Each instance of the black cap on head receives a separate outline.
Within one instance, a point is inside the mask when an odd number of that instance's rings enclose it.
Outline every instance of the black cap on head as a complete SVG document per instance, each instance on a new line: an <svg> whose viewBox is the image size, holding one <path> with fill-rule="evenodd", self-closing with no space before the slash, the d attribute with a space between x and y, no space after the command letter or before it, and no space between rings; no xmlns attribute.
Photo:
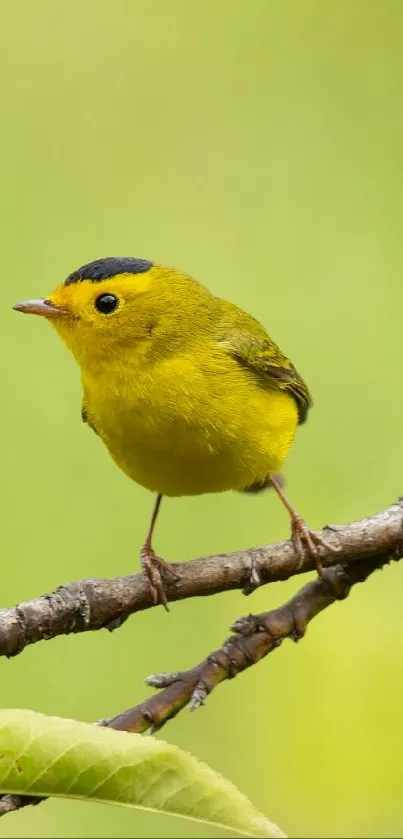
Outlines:
<svg viewBox="0 0 403 839"><path fill-rule="evenodd" d="M120 274L127 273L135 274L147 272L153 265L151 261L143 259L130 257L106 257L108 258L99 259L82 266L77 270L68 276L63 285L67 285L87 280L91 282L100 282L104 280Z"/></svg>

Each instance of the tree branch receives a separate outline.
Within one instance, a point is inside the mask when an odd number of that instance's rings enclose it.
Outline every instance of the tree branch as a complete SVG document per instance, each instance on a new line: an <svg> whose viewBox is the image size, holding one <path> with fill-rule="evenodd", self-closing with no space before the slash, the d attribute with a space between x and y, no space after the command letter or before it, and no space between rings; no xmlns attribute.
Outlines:
<svg viewBox="0 0 403 839"><path fill-rule="evenodd" d="M327 569L322 577L308 583L288 601L278 608L256 615L249 615L239 619L231 626L234 634L227 638L223 645L198 665L187 671L155 674L146 679L147 683L161 690L142 703L119 714L112 719L99 721L98 724L124 731L141 733L149 729L154 733L188 704L191 711L205 704L206 697L222 682L235 676L259 661L279 646L286 637L298 642L303 637L310 621L318 614L337 600L345 599L353 586L366 580L373 572L392 560L400 559L403 553L401 543L394 550L388 549L350 564L346 562ZM4 794L0 798L0 816L31 804L37 804L46 799L42 797Z"/></svg>
<svg viewBox="0 0 403 839"><path fill-rule="evenodd" d="M103 724L116 729L133 732L156 731L188 704L191 711L204 704L207 697L221 682L233 678L244 670L255 664L279 646L286 637L296 642L303 637L310 621L318 614L337 600L345 599L354 585L363 582L376 570L388 563L393 558L387 553L348 564L338 565L326 570L324 576L308 583L288 601L276 609L256 615L249 615L236 620L231 628L234 634L227 638L221 647L194 668L183 672L154 674L146 679L147 684L162 690L141 704L119 714L110 720L104 720ZM401 557L396 555L393 559L397 560Z"/></svg>
<svg viewBox="0 0 403 839"><path fill-rule="evenodd" d="M142 572L131 576L110 579L89 579L60 586L54 592L21 603L15 607L0 609L0 655L11 657L22 651L26 646L64 634L98 630L102 628L114 629L121 625L131 614L155 606L146 576ZM174 565L177 579L167 576L164 585L170 601L199 596L207 596L234 589L248 591L252 562L258 571L263 585L288 578L314 569L314 561L307 556L300 566L291 541L282 541L270 545L227 554L205 557ZM356 563L369 558L394 558L403 554L403 501L399 500L383 512L350 524L327 526L324 530L325 539L337 550L323 552L322 561L324 568L340 563Z"/></svg>

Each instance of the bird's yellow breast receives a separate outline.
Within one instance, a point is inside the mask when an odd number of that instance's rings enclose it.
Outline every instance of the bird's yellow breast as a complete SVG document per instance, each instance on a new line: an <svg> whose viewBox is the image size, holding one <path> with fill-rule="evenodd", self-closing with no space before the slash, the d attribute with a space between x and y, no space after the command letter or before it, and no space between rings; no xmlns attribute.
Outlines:
<svg viewBox="0 0 403 839"><path fill-rule="evenodd" d="M285 392L263 389L252 376L229 357L222 354L190 353L179 357L168 357L144 369L141 363L127 367L111 362L103 375L83 375L84 394L89 420L103 440L117 464L130 478L150 490L172 496L190 495L244 488L278 471L287 454L297 427L297 408L293 398Z"/></svg>

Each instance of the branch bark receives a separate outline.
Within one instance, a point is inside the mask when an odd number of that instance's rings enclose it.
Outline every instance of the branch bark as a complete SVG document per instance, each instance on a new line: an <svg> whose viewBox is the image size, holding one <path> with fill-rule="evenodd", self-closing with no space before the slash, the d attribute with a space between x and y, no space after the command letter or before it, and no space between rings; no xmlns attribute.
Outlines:
<svg viewBox="0 0 403 839"><path fill-rule="evenodd" d="M146 684L162 690L141 704L122 712L112 719L103 721L104 725L117 729L133 732L143 732L150 728L153 733L171 719L187 704L192 711L205 703L206 698L221 682L234 677L257 662L279 647L286 637L296 642L304 636L309 622L322 611L336 601L346 599L353 586L364 581L376 570L381 568L391 560L390 554L386 553L350 564L346 563L327 569L322 577L308 583L288 601L276 609L256 615L250 615L237 619L231 627L234 634L225 640L222 646L193 668L183 672L153 674L146 679ZM392 558L398 560L400 555Z"/></svg>
<svg viewBox="0 0 403 839"><path fill-rule="evenodd" d="M112 630L121 625L131 614L155 606L146 576L142 572L131 576L112 579L89 579L60 586L54 592L20 603L16 607L0 609L0 656L14 656L22 651L26 646L64 634L94 631L104 628ZM207 596L234 589L248 590L252 563L258 571L263 585L288 578L314 569L314 561L307 556L300 566L291 541L284 541L227 554L204 557L174 565L177 579L165 578L164 583L169 600L174 601L197 596ZM328 525L322 533L334 549L322 553L322 563L325 568L341 563L353 564L372 557L387 557L391 559L403 554L403 499L380 513L347 525Z"/></svg>
<svg viewBox="0 0 403 839"><path fill-rule="evenodd" d="M132 733L142 733L150 728L152 734L187 705L192 711L204 704L208 695L222 682L235 676L259 661L281 645L285 637L297 642L303 637L310 621L322 611L336 601L346 598L355 584L365 581L373 572L392 560L399 560L403 553L401 544L392 551L389 546L385 551L350 563L346 562L327 569L322 577L308 583L287 602L274 610L240 618L232 626L233 633L219 649L209 655L198 665L187 671L155 674L147 678L146 683L161 690L142 703L127 710L108 720L101 720L97 724ZM0 816L27 806L39 803L47 799L40 797L4 794L0 798Z"/></svg>

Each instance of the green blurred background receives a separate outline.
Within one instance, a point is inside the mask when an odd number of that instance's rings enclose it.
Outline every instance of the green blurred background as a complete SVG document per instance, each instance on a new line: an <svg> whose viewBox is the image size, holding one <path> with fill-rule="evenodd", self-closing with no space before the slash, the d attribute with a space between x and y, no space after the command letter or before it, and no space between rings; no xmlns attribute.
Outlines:
<svg viewBox="0 0 403 839"><path fill-rule="evenodd" d="M135 571L153 498L120 474L96 437L80 424L80 382L74 362L46 324L11 312L14 300L45 294L81 263L103 255L134 255L180 266L260 318L307 379L317 404L285 467L290 497L312 526L358 518L387 506L402 492L402 355L403 3L386 1L182 0L35 0L3 0L0 11L2 296L1 317L2 555L1 605L10 605L81 577L122 575ZM401 836L403 831L402 776L402 565L386 569L315 621L300 646L285 643L280 652L217 691L201 712L181 715L164 730L163 737L187 749L227 776L291 836ZM239 592L174 605L168 617L161 608L131 618L120 631L63 638L31 647L15 660L0 660L3 707L25 707L89 721L114 714L149 695L142 679L148 672L190 667L223 641L235 616L276 606L300 586L297 580L261 589L247 602ZM287 516L274 496L248 498L235 494L166 501L158 527L156 546L168 559L177 560L268 542L288 534ZM212 828L111 807L56 800L0 820L0 837L215 836Z"/></svg>

